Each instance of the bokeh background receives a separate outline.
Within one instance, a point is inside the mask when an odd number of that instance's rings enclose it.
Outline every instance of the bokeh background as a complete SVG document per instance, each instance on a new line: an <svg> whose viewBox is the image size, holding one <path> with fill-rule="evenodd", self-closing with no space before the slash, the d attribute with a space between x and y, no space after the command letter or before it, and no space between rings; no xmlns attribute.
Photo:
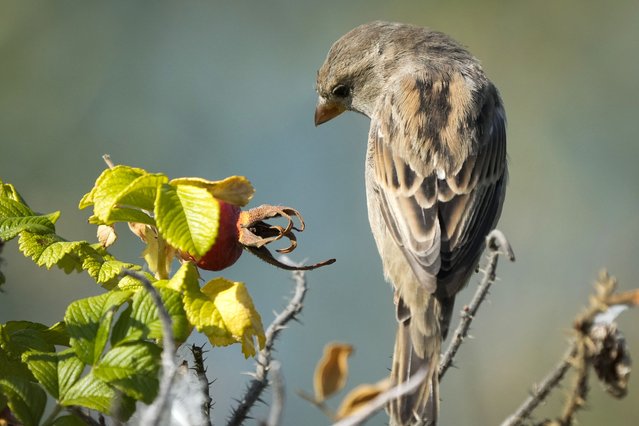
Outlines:
<svg viewBox="0 0 639 426"><path fill-rule="evenodd" d="M291 205L302 211L308 225L294 259L316 261L335 256L337 264L308 274L309 290L301 324L293 323L276 345L287 387L285 425L323 425L328 419L294 393L297 389L312 390L313 368L327 342L337 340L355 345L348 388L363 382L374 382L387 374L394 336L392 294L384 280L366 217L363 166L368 120L351 113L316 129L313 124L315 74L332 42L356 25L375 19L406 21L449 32L478 56L505 99L509 121L510 184L500 228L507 234L519 258L515 264L500 263L500 280L476 321L469 340L442 385L442 425L497 425L526 397L531 386L553 366L563 352L572 318L586 301L599 268L607 266L626 290L637 285L639 242L639 139L637 129L639 110L639 3L633 0L612 2L539 0L509 2L417 1L228 2L220 1L176 2L165 1L41 2L19 0L0 3L0 178L16 185L34 209L44 212L62 210L57 232L69 239L95 240L95 229L86 223L89 211L77 211L77 203L104 167L101 154L110 153L114 161L178 176L198 176L214 179L240 173L250 178L257 190L252 206L266 203ZM69 301L103 292L84 275L65 276L61 271L36 269L11 242L5 246L3 268L8 280L0 297L0 321L25 318L50 324L61 319ZM224 276L246 282L266 324L273 319L272 311L281 309L293 286L289 276L246 254ZM241 373L253 369L252 360L244 361L237 346L213 349L208 355L216 424L222 424L249 378ZM611 400L594 381L587 411L579 416L581 425L636 425L639 419L636 376L626 400ZM620 321L632 352L639 354L639 312L627 312ZM141 245L123 229L114 251L121 258L138 261ZM550 402L537 418L557 412L558 402ZM461 307L472 295L468 289L458 298ZM385 424L384 415L369 424ZM264 407L254 413L264 417Z"/></svg>

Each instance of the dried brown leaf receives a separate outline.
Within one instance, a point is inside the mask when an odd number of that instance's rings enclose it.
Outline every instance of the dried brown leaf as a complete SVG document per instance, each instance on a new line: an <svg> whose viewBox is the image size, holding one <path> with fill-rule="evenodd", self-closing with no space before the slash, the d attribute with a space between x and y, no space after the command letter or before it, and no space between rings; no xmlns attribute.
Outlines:
<svg viewBox="0 0 639 426"><path fill-rule="evenodd" d="M343 400L337 412L337 420L351 415L363 408L371 401L381 394L389 389L391 384L387 378L375 384L363 384L356 387L347 394Z"/></svg>
<svg viewBox="0 0 639 426"><path fill-rule="evenodd" d="M314 378L314 387L315 397L318 402L324 401L328 397L329 397L343 388L346 382L348 375L348 358L353 351L353 346L342 343L330 343L325 346L323 357L319 362L315 371Z"/></svg>

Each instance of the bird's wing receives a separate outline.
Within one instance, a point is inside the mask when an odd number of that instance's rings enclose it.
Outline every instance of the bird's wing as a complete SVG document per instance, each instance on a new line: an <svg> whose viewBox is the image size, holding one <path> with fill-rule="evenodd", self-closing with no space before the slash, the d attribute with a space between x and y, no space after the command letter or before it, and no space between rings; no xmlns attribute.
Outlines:
<svg viewBox="0 0 639 426"><path fill-rule="evenodd" d="M457 274L461 266L474 268L486 235L494 225L500 213L506 176L506 152L505 115L497 90L488 82L482 87L469 87L462 75L455 75L436 81L430 80L425 75L411 74L400 78L391 84L372 117L369 138L369 160L372 166L382 216L394 240L401 248L417 279L431 293L454 295L465 283L445 285L451 289L436 288L446 277Z"/></svg>

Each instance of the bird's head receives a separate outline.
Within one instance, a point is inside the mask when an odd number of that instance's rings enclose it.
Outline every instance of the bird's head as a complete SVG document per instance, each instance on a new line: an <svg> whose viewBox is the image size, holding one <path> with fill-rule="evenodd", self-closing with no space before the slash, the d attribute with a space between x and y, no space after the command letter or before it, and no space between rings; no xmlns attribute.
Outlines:
<svg viewBox="0 0 639 426"><path fill-rule="evenodd" d="M388 66L384 60L385 46L389 33L395 24L383 22L374 22L357 27L336 41L331 48L324 63L318 71L316 88L319 97L315 113L315 124L319 125L333 118L347 110L355 111L370 117L382 88Z"/></svg>

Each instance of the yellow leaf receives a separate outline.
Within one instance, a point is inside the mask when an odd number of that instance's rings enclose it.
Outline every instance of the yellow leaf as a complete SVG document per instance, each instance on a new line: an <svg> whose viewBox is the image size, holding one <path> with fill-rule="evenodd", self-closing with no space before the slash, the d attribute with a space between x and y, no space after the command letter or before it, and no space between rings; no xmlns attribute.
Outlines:
<svg viewBox="0 0 639 426"><path fill-rule="evenodd" d="M365 405L390 388L390 382L387 378L375 384L365 384L358 386L348 393L340 405L337 414L337 420L351 415L363 408Z"/></svg>
<svg viewBox="0 0 639 426"><path fill-rule="evenodd" d="M190 322L200 331L207 335L212 345L217 346L224 346L241 342L243 354L247 357L256 355L255 337L260 348L264 347L265 337L260 315L255 309L244 283L231 281L224 278L215 278L200 289L193 280L186 281L186 291L184 295L185 311Z"/></svg>
<svg viewBox="0 0 639 426"><path fill-rule="evenodd" d="M348 358L351 354L353 350L353 346L342 343L330 343L325 346L323 356L316 368L314 376L314 385L315 397L318 402L324 401L328 397L342 389L346 382L348 374Z"/></svg>
<svg viewBox="0 0 639 426"><path fill-rule="evenodd" d="M205 179L192 177L177 178L170 181L170 185L188 185L195 186L207 189L215 198L238 206L246 206L254 194L255 190L250 182L246 177L240 176L232 176L219 181L210 181Z"/></svg>

